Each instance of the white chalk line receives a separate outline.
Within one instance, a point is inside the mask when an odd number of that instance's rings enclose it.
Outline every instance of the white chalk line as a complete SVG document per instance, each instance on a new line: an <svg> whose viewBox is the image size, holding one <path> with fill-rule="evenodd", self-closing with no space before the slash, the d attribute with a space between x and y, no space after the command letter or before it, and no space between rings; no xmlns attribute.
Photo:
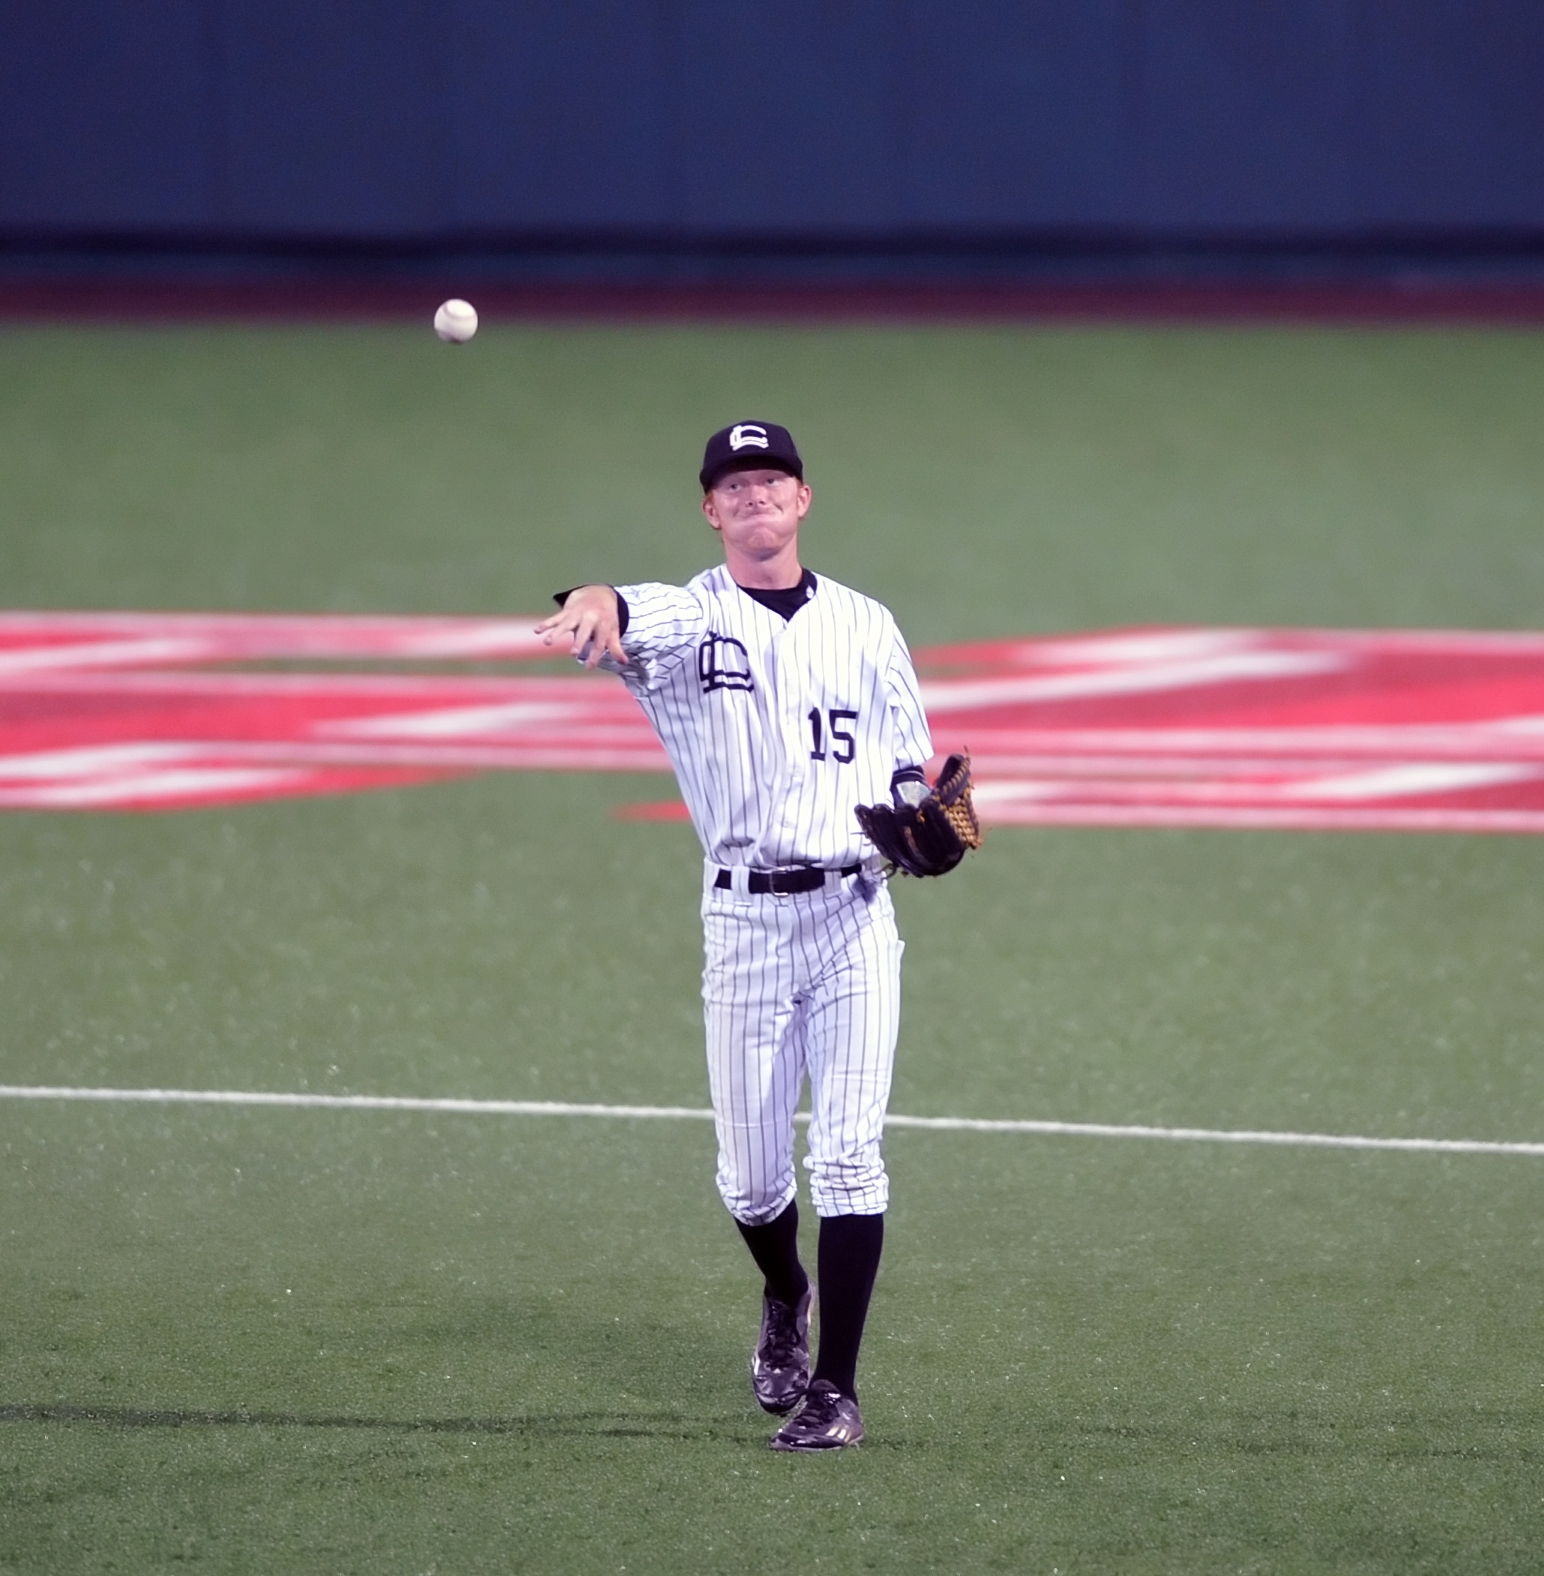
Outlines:
<svg viewBox="0 0 1544 1576"><path fill-rule="evenodd" d="M712 1120L712 1111L704 1108L539 1101L491 1100L255 1091L92 1088L0 1085L0 1100L21 1100L392 1111L484 1115L569 1116L621 1119ZM891 1113L886 1116L887 1128L903 1129L1062 1136L1417 1152L1544 1156L1544 1143L1457 1139L1401 1138L1254 1130L1229 1130L1016 1119L911 1116Z"/></svg>

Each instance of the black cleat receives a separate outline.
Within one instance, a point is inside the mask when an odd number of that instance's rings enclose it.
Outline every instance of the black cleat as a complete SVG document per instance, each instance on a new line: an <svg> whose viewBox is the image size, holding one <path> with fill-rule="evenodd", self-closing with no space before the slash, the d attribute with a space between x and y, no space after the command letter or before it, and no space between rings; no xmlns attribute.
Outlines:
<svg viewBox="0 0 1544 1576"><path fill-rule="evenodd" d="M861 1414L856 1400L842 1395L830 1381L820 1379L808 1387L803 1407L769 1442L774 1450L794 1452L814 1452L841 1448L857 1444L865 1437Z"/></svg>
<svg viewBox="0 0 1544 1576"><path fill-rule="evenodd" d="M764 1294L763 1314L758 1342L751 1361L752 1382L757 1401L768 1413L785 1414L794 1408L806 1392L810 1370L808 1332L813 1290L811 1285L795 1305L788 1304Z"/></svg>

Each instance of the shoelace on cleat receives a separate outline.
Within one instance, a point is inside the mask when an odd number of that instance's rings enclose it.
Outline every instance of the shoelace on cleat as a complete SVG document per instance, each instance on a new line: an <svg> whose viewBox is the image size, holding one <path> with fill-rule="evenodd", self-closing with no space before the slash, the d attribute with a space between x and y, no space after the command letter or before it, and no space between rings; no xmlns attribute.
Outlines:
<svg viewBox="0 0 1544 1576"><path fill-rule="evenodd" d="M788 1366L799 1344L796 1308L772 1298L768 1298L767 1336L764 1347L766 1361L769 1367L779 1368Z"/></svg>
<svg viewBox="0 0 1544 1576"><path fill-rule="evenodd" d="M823 1387L817 1390L806 1391L806 1403L797 1420L802 1423L812 1422L821 1427L827 1427L837 1420L842 1398L838 1392Z"/></svg>

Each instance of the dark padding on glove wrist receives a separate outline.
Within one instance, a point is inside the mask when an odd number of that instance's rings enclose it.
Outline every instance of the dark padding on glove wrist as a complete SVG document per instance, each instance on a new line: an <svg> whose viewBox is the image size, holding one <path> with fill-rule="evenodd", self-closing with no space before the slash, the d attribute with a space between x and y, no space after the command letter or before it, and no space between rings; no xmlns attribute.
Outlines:
<svg viewBox="0 0 1544 1576"><path fill-rule="evenodd" d="M966 851L981 846L982 836L972 800L970 761L968 755L950 755L930 793L916 807L879 805L855 807L861 829L891 866L914 876L938 876L958 866Z"/></svg>

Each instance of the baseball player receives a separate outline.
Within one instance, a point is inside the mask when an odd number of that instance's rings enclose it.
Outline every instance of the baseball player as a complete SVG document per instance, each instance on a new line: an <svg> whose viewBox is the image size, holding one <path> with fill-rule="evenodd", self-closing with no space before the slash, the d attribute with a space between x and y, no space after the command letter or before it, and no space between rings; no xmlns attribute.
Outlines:
<svg viewBox="0 0 1544 1576"><path fill-rule="evenodd" d="M547 642L620 675L649 717L669 755L705 855L703 988L709 1078L718 1142L717 1186L764 1279L761 1328L750 1367L755 1398L768 1413L793 1414L770 1441L777 1450L816 1451L856 1444L864 1435L855 1382L859 1348L881 1252L889 1186L879 1147L898 1031L901 951L885 875L893 863L929 875L958 861L970 832L968 778L942 809L922 770L932 748L910 656L890 612L876 602L802 567L798 533L813 498L794 439L780 425L745 421L710 437L700 475L705 518L721 540L724 562L681 587L660 584L588 585L560 595L560 611L538 626ZM810 1372L808 1326L814 1290L799 1255L793 1119L805 1079L812 1094L806 1165L819 1226L817 1264L821 1319L818 1361Z"/></svg>

